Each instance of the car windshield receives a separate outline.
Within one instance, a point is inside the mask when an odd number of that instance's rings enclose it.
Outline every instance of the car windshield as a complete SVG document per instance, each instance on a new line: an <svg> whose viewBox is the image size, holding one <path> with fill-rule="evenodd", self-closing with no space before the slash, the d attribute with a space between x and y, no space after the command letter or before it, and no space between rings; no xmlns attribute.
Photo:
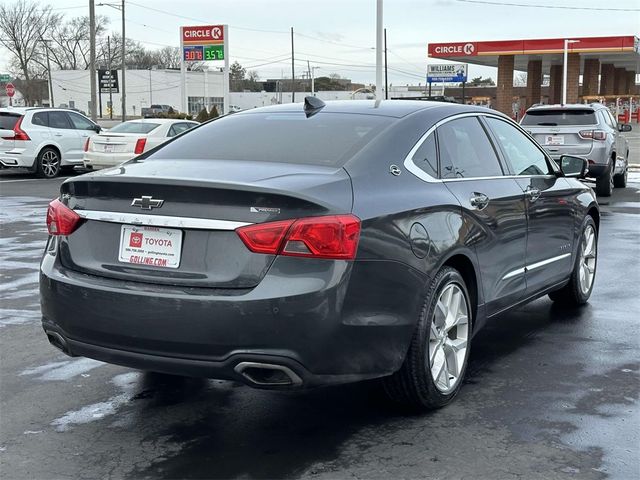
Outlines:
<svg viewBox="0 0 640 480"><path fill-rule="evenodd" d="M110 131L108 132L119 133L149 134L148 133L161 125L157 123L137 122L124 122L108 130Z"/></svg>
<svg viewBox="0 0 640 480"><path fill-rule="evenodd" d="M242 160L335 166L341 166L396 119L389 117L357 114L319 113L307 118L303 112L288 113L249 113L223 117L188 133L154 153L148 158L167 159L176 159Z"/></svg>
<svg viewBox="0 0 640 480"><path fill-rule="evenodd" d="M21 115L18 115L10 113L0 112L0 129L12 130L15 126L17 122Z"/></svg>
<svg viewBox="0 0 640 480"><path fill-rule="evenodd" d="M597 123L594 110L588 109L560 109L556 110L548 109L543 109L539 110L533 110L526 113L521 122L522 125L558 126L585 125L594 125Z"/></svg>

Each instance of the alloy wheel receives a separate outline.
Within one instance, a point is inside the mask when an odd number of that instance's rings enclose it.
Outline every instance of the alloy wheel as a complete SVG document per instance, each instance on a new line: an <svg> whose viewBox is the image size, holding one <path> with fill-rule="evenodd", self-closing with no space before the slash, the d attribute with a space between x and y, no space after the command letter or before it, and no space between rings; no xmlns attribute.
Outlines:
<svg viewBox="0 0 640 480"><path fill-rule="evenodd" d="M595 275L596 261L597 253L596 236L595 231L592 225L587 225L583 232L579 267L579 283L582 293L585 294L590 291Z"/></svg>
<svg viewBox="0 0 640 480"><path fill-rule="evenodd" d="M428 353L429 369L436 388L442 393L448 393L455 389L463 371L469 336L468 302L463 290L457 283L450 283L442 291L438 299L431 323Z"/></svg>
<svg viewBox="0 0 640 480"><path fill-rule="evenodd" d="M41 159L42 169L43 175L50 178L56 176L59 170L60 166L60 161L59 157L55 151L51 150L48 150L43 153Z"/></svg>

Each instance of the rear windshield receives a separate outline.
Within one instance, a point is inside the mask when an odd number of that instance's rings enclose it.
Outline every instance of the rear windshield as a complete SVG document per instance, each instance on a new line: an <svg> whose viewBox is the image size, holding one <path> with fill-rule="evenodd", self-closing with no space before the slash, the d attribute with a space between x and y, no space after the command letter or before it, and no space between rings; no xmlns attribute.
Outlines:
<svg viewBox="0 0 640 480"><path fill-rule="evenodd" d="M145 134L149 133L161 124L156 123L136 122L126 122L118 125L114 127L109 129L109 132L122 133Z"/></svg>
<svg viewBox="0 0 640 480"><path fill-rule="evenodd" d="M355 114L319 113L307 118L303 112L296 113L256 113L238 114L224 117L188 132L179 138L165 146L149 157L160 159L177 159L244 160L332 166L341 166L395 119L382 116Z"/></svg>
<svg viewBox="0 0 640 480"><path fill-rule="evenodd" d="M548 110L544 110L535 110L526 113L521 122L522 125L558 126L577 125L595 125L597 122L594 110L586 109Z"/></svg>
<svg viewBox="0 0 640 480"><path fill-rule="evenodd" d="M21 115L12 114L8 113L0 112L0 129L14 130L13 129Z"/></svg>

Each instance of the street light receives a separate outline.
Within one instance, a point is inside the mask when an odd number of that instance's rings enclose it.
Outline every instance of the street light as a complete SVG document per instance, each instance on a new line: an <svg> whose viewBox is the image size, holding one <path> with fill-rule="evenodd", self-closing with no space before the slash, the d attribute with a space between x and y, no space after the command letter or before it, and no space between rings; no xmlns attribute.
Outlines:
<svg viewBox="0 0 640 480"><path fill-rule="evenodd" d="M568 60L568 44L579 43L579 40L574 40L564 39L564 47L563 70L563 80L562 99L562 103L564 106L567 102L567 76L568 66L567 68Z"/></svg>

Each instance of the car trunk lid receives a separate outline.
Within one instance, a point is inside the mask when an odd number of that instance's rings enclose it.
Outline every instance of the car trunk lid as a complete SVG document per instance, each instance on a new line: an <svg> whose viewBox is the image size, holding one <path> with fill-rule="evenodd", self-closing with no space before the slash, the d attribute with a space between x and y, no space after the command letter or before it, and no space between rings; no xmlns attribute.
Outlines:
<svg viewBox="0 0 640 480"><path fill-rule="evenodd" d="M91 150L100 153L129 153L133 154L136 150L136 146L140 140L144 139L146 144L147 136L143 134L115 133L106 133L93 136L91 139Z"/></svg>
<svg viewBox="0 0 640 480"><path fill-rule="evenodd" d="M154 160L150 161L134 161L112 169L71 179L63 184L61 193L68 206L85 218L84 222L71 236L61 238L61 261L65 267L86 273L125 280L195 287L236 288L251 288L261 282L275 256L249 252L234 230L240 225L285 219L350 212L352 204L351 182L342 168L262 162L195 160ZM158 258L158 254L170 260L166 265L149 263L145 259ZM148 239L152 244L141 246ZM163 250L168 241L171 248Z"/></svg>

